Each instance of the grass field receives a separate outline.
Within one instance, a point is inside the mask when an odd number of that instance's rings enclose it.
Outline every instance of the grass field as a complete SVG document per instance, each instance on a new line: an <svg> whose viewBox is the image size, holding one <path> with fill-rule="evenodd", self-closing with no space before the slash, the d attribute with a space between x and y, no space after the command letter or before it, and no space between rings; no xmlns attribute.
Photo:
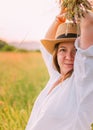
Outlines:
<svg viewBox="0 0 93 130"><path fill-rule="evenodd" d="M26 53L4 52L2 53L0 53L0 130L24 130L26 126L33 104L37 96L43 88L45 85L49 77L48 78L48 73L46 67L44 63L40 52L30 52Z"/></svg>

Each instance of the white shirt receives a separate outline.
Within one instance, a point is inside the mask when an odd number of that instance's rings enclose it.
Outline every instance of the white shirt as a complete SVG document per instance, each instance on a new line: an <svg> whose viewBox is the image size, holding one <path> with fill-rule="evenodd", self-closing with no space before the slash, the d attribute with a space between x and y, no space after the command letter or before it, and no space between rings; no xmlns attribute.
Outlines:
<svg viewBox="0 0 93 130"><path fill-rule="evenodd" d="M56 87L55 87L49 95L47 95L48 92L52 86L53 83L57 80L60 75L57 71L53 69L52 64L52 57L42 46L42 53L50 75L50 79L47 84L45 88L42 91L35 102L32 112L27 125L26 130L91 130L91 125L93 122L93 46L92 46L85 50L80 49L78 45L78 38L75 43L76 49L77 47L77 52L75 57L74 70L72 76L61 83Z"/></svg>

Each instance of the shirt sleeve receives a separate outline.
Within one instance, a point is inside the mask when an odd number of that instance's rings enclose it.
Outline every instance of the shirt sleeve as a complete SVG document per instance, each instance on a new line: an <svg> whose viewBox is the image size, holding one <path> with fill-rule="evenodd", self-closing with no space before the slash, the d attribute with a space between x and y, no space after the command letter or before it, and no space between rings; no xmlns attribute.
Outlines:
<svg viewBox="0 0 93 130"><path fill-rule="evenodd" d="M93 91L93 46L91 46L85 50L81 49L79 46L79 39L77 39L75 43L75 48L76 46L77 52L75 58L74 69L75 79L78 92L80 96L81 98L83 94L84 97L82 98L84 98Z"/></svg>
<svg viewBox="0 0 93 130"><path fill-rule="evenodd" d="M76 130L83 129L88 130L91 125L93 122L93 46L91 46L85 50L81 49L79 46L79 39L77 39L75 43L75 44L77 51L75 58L74 69L74 74L73 72L75 79L75 86L77 101L77 106L78 106L76 119L75 120L76 124L75 122L75 128Z"/></svg>
<svg viewBox="0 0 93 130"><path fill-rule="evenodd" d="M59 75L60 74L56 71L58 70L55 70L53 66L53 62L52 55L49 53L48 52L40 42L40 48L42 55L43 58L45 63L48 70L48 71L50 78L55 76L55 77Z"/></svg>

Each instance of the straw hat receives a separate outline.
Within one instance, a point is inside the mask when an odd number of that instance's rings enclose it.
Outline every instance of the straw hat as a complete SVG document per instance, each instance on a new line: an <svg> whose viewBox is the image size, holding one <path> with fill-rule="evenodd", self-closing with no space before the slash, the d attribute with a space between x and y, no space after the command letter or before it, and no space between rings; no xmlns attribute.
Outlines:
<svg viewBox="0 0 93 130"><path fill-rule="evenodd" d="M42 39L41 42L50 54L53 54L54 49L56 44L61 43L74 42L75 40L78 36L80 31L79 32L78 25L77 24L69 23L62 23L64 24L60 24L57 30L55 39Z"/></svg>

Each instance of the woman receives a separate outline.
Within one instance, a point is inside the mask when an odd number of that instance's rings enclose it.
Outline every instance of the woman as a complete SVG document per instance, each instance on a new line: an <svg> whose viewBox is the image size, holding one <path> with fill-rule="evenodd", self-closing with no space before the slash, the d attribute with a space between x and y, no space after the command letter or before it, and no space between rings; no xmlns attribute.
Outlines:
<svg viewBox="0 0 93 130"><path fill-rule="evenodd" d="M63 15L65 13L60 12L62 13L56 17L58 19L53 22L45 37L45 39L41 40L43 46L41 47L44 58L50 75L50 79L48 83L44 89L40 94L37 99L34 105L31 116L27 125L26 130L89 130L91 129L91 125L93 121L93 100L92 102L93 96L93 13L89 12L87 15L85 12L85 17L81 19L81 23L80 25L81 31L81 35L78 39L77 37L78 35L77 26L75 25L72 26L72 23L64 23L65 21ZM53 65L52 62L52 57L53 59ZM75 41L75 45L74 47L74 43Z"/></svg>

